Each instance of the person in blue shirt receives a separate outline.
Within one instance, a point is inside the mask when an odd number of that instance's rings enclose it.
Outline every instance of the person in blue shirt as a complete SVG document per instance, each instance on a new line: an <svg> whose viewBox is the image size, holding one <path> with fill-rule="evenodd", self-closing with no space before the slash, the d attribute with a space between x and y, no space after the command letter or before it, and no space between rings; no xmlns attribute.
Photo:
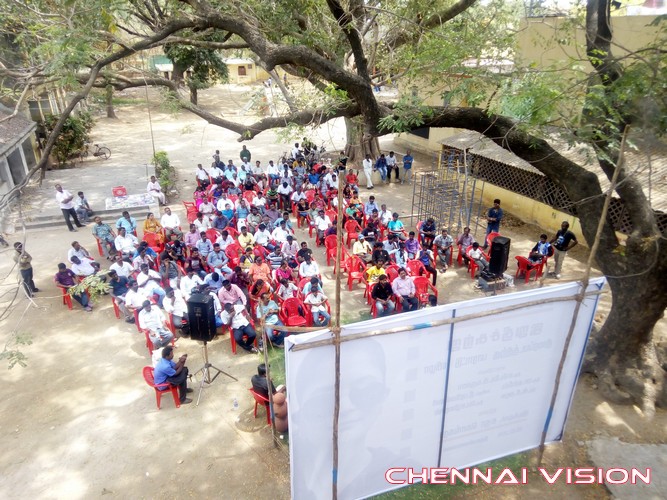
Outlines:
<svg viewBox="0 0 667 500"><path fill-rule="evenodd" d="M384 154L381 154L379 158L376 161L375 165L375 169L380 173L382 181L386 183L387 177L387 164L386 159Z"/></svg>
<svg viewBox="0 0 667 500"><path fill-rule="evenodd" d="M504 215L503 211L500 207L500 199L494 199L494 206L489 209L487 213L487 224L486 235L488 235L492 232L500 232L500 223ZM485 242L484 248L488 248L488 242Z"/></svg>
<svg viewBox="0 0 667 500"><path fill-rule="evenodd" d="M529 258L532 264L538 264L542 262L544 258L553 255L554 251L551 244L547 240L548 236L545 234L541 234L540 239L533 248L530 253Z"/></svg>
<svg viewBox="0 0 667 500"><path fill-rule="evenodd" d="M411 150L407 150L406 155L403 156L403 161L404 175L401 183L405 183L407 181L408 185L410 183L411 175L414 159L411 154Z"/></svg>
<svg viewBox="0 0 667 500"><path fill-rule="evenodd" d="M176 363L172 361L174 356L172 346L167 346L162 349L162 358L159 360L154 369L154 379L155 385L166 384L168 383L179 387L179 398L181 404L189 404L193 399L187 398L186 394L194 391L187 387L188 373L188 369L185 365L187 358L187 354L183 354ZM165 386L163 387L158 387L158 389L163 391L169 388Z"/></svg>
<svg viewBox="0 0 667 500"><path fill-rule="evenodd" d="M125 228L127 233L136 233L137 223L135 218L130 216L129 211L122 211L122 217L117 220L116 224L116 228L119 229L122 227Z"/></svg>
<svg viewBox="0 0 667 500"><path fill-rule="evenodd" d="M313 170L308 176L309 183L313 185L317 185L319 183L320 177L319 173Z"/></svg>

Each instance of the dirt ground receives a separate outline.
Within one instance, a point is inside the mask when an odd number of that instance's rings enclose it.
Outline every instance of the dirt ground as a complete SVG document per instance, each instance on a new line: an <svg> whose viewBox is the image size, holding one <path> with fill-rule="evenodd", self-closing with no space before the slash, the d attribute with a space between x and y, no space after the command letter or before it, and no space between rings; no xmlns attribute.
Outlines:
<svg viewBox="0 0 667 500"><path fill-rule="evenodd" d="M111 498L289 498L289 461L285 450L273 447L262 408L253 419L253 401L247 389L260 357L242 353L232 356L227 336L209 344L210 362L238 378L237 382L223 375L203 390L201 404L174 408L173 401L163 397L162 410L157 410L152 390L142 381L141 368L149 363L148 351L136 328L116 319L109 300L102 300L92 313L85 313L76 303L73 312L64 307L52 280L58 262L64 261L72 236L63 229L50 229L28 233L25 247L33 256L36 284L41 290L32 304L19 295L8 315L0 318L4 343L15 326L33 340L31 345L22 347L29 365L0 371L4 403L0 411L0 435L4 446L0 461L0 497L10 499L45 498L90 498L107 495ZM667 414L660 409L650 422L637 407L619 407L605 402L596 391L595 380L585 376L580 380L563 443L548 447L545 467L589 465L585 442L597 436L617 437L628 443L664 443L667 436ZM223 158L237 158L241 148L234 135L186 114L171 115L152 106L152 124L155 149L167 151L180 176L181 199L189 200L194 185L193 174L197 163L209 164L213 151L220 148ZM149 163L152 152L151 135L145 106L136 104L117 108L118 121L100 118L94 132L94 141L106 144L114 151L110 165ZM475 489L471 494L491 498L606 498L609 494L603 487L568 487L560 490L534 481L528 489L511 487ZM240 116L249 94L245 87L225 86L201 93L201 103L229 118L252 121L256 118ZM455 267L438 277L439 303L482 296L464 269ZM288 149L291 142L270 131L247 143L254 158L265 164ZM400 212L410 213L412 187L393 184L374 189L377 200ZM541 230L517 222L503 226L503 233L512 238L512 255L527 253ZM368 317L360 287L343 295L344 321L352 321ZM584 271L587 249L579 247L567 258L563 279L578 279ZM345 135L340 122L319 129L316 142L327 141L327 149L340 148ZM177 356L187 351L191 373L204 363L198 343L183 338L177 342ZM9 291L16 281L8 248L0 259L3 292ZM333 295L332 267L326 267L322 250L314 252L324 272L326 293ZM95 243L88 230L82 230L74 236L94 254ZM416 169L430 169L430 159L417 156ZM97 168L104 176L104 163L84 164L76 168ZM606 296L598 316L602 321L610 304ZM8 305L11 294L0 295L0 305ZM391 140L382 141L383 148L391 148ZM144 90L125 95L139 98ZM518 284L517 289L539 286ZM239 402L238 410L233 409L233 399Z"/></svg>

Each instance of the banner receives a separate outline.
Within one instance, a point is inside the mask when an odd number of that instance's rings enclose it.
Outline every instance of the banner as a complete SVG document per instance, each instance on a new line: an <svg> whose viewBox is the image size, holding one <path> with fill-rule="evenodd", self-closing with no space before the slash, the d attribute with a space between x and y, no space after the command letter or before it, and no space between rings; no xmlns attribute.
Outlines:
<svg viewBox="0 0 667 500"><path fill-rule="evenodd" d="M341 363L338 471L332 471L334 392L334 346L328 345L303 349L307 344L332 337L330 330L286 337L286 351L292 495L296 499L330 499L332 477L336 473L340 500L363 498L397 487L386 482L385 473L389 468L467 467L538 446L543 429L547 427L547 443L561 439L599 295L587 295L581 306L562 375L559 393L553 411L549 414L549 405L559 361L572 318L580 284L572 283L445 305L343 326L341 337L409 325L415 330L346 341L341 344ZM469 320L461 320L467 316L538 301L548 301ZM588 291L599 291L604 285L604 278L591 281ZM430 323L456 317L457 322L433 328Z"/></svg>

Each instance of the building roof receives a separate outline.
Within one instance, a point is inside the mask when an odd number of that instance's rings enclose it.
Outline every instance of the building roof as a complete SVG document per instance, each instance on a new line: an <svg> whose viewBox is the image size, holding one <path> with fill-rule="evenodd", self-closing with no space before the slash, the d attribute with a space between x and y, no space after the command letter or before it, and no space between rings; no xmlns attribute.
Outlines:
<svg viewBox="0 0 667 500"><path fill-rule="evenodd" d="M247 58L228 58L224 60L225 64L232 65L236 65L255 64L254 60Z"/></svg>
<svg viewBox="0 0 667 500"><path fill-rule="evenodd" d="M13 117L8 118L12 113L6 112L4 107L0 109L0 155L2 155L16 144L22 142L36 127L36 123L19 114Z"/></svg>

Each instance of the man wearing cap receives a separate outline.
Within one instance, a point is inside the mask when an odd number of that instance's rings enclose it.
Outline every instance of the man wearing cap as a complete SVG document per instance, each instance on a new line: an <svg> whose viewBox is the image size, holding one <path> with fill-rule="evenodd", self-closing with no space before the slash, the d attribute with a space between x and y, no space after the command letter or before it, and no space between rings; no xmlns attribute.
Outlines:
<svg viewBox="0 0 667 500"><path fill-rule="evenodd" d="M254 342L256 337L256 332L250 323L248 313L244 305L240 304L233 305L232 303L226 303L221 315L221 319L223 324L230 327L231 333L234 337L236 342L240 347L249 352L254 353L258 352L254 346Z"/></svg>
<svg viewBox="0 0 667 500"><path fill-rule="evenodd" d="M166 318L160 309L152 304L148 299L143 302L142 309L138 314L140 328L145 329L149 331L149 337L155 349L167 346L171 342L174 337L172 333L166 328Z"/></svg>
<svg viewBox="0 0 667 500"><path fill-rule="evenodd" d="M247 298L241 289L237 285L233 284L228 279L222 280L222 286L218 292L218 297L220 302L224 305L229 303L235 305L239 304L245 306L247 302Z"/></svg>
<svg viewBox="0 0 667 500"><path fill-rule="evenodd" d="M352 251L353 255L360 257L365 263L369 263L372 259L372 248L368 241L366 241L364 234L359 234L357 241L353 244Z"/></svg>
<svg viewBox="0 0 667 500"><path fill-rule="evenodd" d="M187 354L183 354L175 364L173 361L173 346L166 346L162 351L162 356L155 367L154 372L154 381L156 385L168 383L179 387L179 396L180 404L188 404L192 402L192 399L186 397L187 393L193 392L193 390L187 387L188 373L188 369L185 365L187 358ZM159 390L167 390L169 387L158 387Z"/></svg>

